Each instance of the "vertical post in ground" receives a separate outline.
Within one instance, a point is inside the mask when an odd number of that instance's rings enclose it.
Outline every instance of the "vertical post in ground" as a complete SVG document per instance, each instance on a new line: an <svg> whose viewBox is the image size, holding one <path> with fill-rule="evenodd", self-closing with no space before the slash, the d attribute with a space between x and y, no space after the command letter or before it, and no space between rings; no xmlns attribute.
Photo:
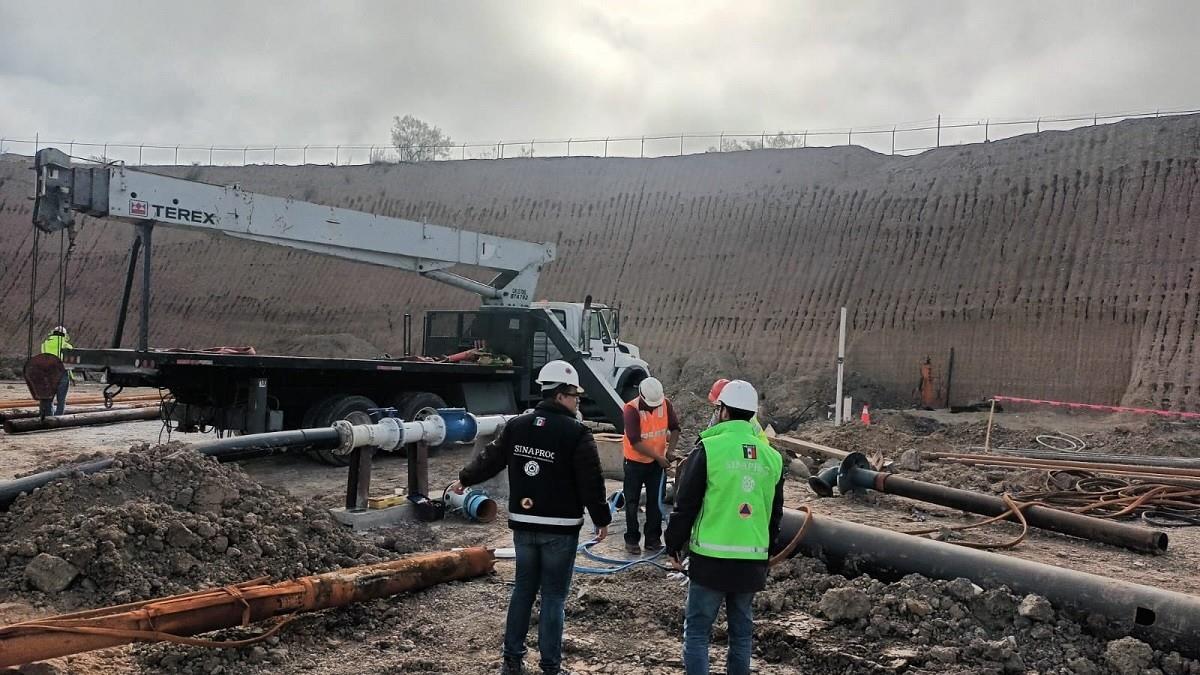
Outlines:
<svg viewBox="0 0 1200 675"><path fill-rule="evenodd" d="M990 402L990 409L988 419L987 428L985 436L985 452L990 452L990 437L992 429L995 409L995 399L993 398Z"/></svg>
<svg viewBox="0 0 1200 675"><path fill-rule="evenodd" d="M840 307L839 336L837 362L836 388L835 399L835 426L841 426L843 417L843 382L845 351L846 315L846 307Z"/></svg>

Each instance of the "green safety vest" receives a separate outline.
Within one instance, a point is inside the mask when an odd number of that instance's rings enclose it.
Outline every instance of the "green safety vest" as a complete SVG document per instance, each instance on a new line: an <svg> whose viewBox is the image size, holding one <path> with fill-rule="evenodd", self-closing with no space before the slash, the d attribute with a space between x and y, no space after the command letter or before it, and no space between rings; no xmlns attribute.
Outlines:
<svg viewBox="0 0 1200 675"><path fill-rule="evenodd" d="M690 548L693 552L714 558L752 560L767 560L769 555L769 526L776 485L782 474L782 456L755 432L754 425L747 421L729 420L703 431L700 436L705 450L707 473L706 491L700 513L693 527Z"/></svg>
<svg viewBox="0 0 1200 675"><path fill-rule="evenodd" d="M41 353L51 354L61 359L63 350L74 348L65 336L49 335L41 345Z"/></svg>

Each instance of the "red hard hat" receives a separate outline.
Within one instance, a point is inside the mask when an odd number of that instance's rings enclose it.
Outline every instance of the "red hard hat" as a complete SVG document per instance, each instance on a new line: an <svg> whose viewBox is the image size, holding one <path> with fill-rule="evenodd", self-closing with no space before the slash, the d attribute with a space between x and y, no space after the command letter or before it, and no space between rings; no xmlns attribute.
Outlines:
<svg viewBox="0 0 1200 675"><path fill-rule="evenodd" d="M723 390L730 380L722 378L715 381L710 389L708 396L710 403L716 404L718 398Z"/></svg>

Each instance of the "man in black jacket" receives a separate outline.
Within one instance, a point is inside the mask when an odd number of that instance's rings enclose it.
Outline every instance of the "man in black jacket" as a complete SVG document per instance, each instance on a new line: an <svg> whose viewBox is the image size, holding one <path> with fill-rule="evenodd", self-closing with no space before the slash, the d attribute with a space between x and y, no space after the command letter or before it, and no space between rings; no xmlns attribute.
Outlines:
<svg viewBox="0 0 1200 675"><path fill-rule="evenodd" d="M607 504L598 451L591 431L575 418L582 392L576 370L564 361L550 361L540 370L537 382L542 386L543 399L533 411L509 420L497 438L461 471L454 490L486 481L507 467L510 487L509 522L516 551L516 578L508 609L503 650L503 674L520 675L524 672L525 639L535 598L541 592L539 631L540 668L545 675L570 675L561 668L561 650L566 598L569 590L585 506L598 530L596 539L604 540L611 515Z"/></svg>

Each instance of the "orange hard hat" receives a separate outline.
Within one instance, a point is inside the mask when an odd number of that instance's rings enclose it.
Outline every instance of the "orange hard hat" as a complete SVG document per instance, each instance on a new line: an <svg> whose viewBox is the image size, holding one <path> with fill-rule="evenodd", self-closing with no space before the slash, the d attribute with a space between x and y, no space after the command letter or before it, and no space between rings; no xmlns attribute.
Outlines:
<svg viewBox="0 0 1200 675"><path fill-rule="evenodd" d="M708 400L715 405L722 391L730 381L729 379L722 378L715 381L710 389L708 396Z"/></svg>

